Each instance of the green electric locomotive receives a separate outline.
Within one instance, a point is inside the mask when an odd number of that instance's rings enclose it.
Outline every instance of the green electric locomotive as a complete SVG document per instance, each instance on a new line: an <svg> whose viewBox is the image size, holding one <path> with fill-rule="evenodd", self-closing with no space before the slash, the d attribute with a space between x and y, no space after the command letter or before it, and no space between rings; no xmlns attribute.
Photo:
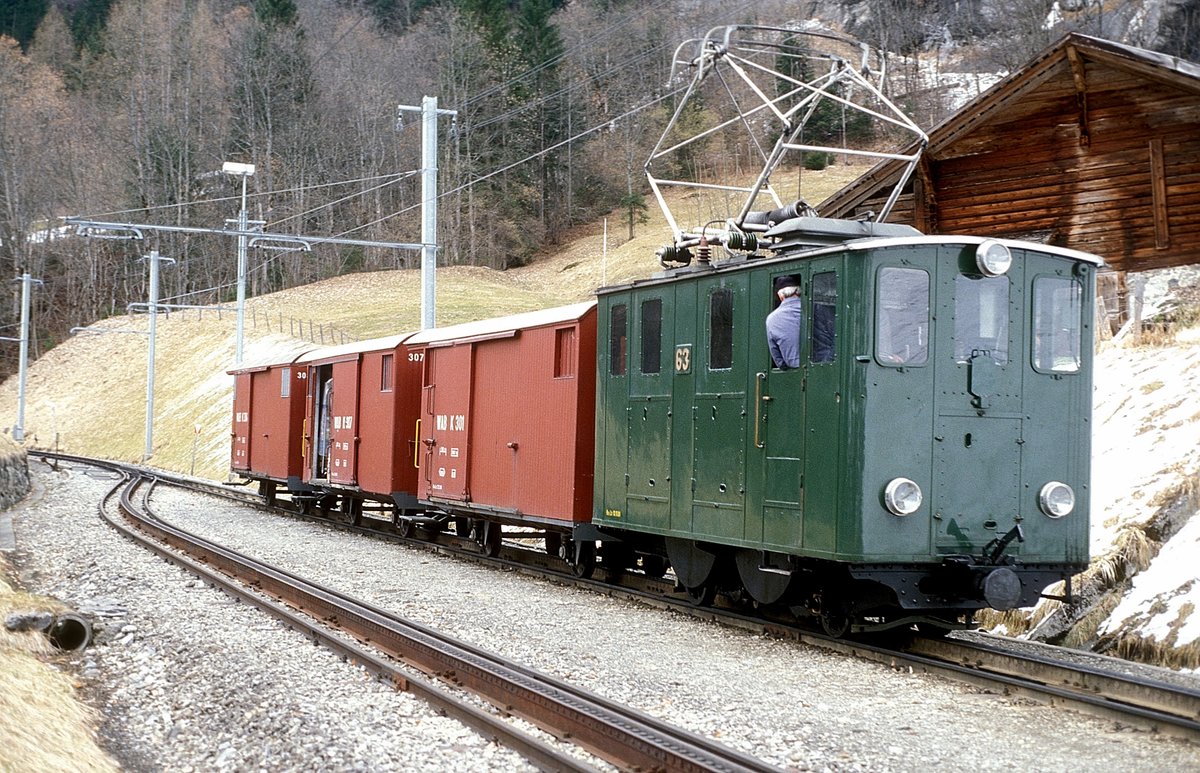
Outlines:
<svg viewBox="0 0 1200 773"><path fill-rule="evenodd" d="M1006 609L1033 604L1047 585L1083 570L1087 562L1094 256L1044 245L967 237L924 236L905 226L796 217L771 229L775 256L690 265L651 279L599 291L599 363L594 523L649 553L665 553L679 581L699 603L720 589L736 589L762 604L780 603L811 611L835 634L853 624L886 626L917 618L956 620L981 607ZM804 319L798 368L777 368L768 350L764 320L775 305L775 279L798 278Z"/></svg>

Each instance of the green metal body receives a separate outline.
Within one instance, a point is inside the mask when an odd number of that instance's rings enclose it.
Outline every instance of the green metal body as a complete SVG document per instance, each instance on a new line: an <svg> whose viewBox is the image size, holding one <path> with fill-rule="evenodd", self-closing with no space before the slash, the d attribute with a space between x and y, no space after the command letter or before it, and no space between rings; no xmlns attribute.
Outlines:
<svg viewBox="0 0 1200 773"><path fill-rule="evenodd" d="M1008 562L1074 571L1087 562L1090 451L1092 330L1095 265L1035 244L1015 247L1007 281L1007 343L1006 363L981 355L965 362L955 351L956 286L969 293L980 278L973 259L978 241L922 237L867 242L772 258L693 268L599 292L599 340L594 523L598 525L708 544L885 569L940 564L950 556L978 556L1019 524L1025 541L1013 540L1001 550ZM929 307L925 362L903 365L882 361L877 350L880 271L886 268L918 269L928 276ZM1031 283L1044 276L1077 283L1081 309L1077 372L1043 373L1033 367ZM773 279L785 273L802 277L806 324L799 369L772 368L763 323L774 304ZM732 353L713 367L713 292L732 298ZM813 362L814 301L816 296L836 313L833 361ZM883 491L899 475L919 483L924 499L915 513L898 517L884 508ZM1052 479L1072 485L1078 501L1068 517L1050 519L1038 507L1039 488ZM642 313L661 300L661 341L655 366L653 336L644 342ZM619 340L621 314L627 317L625 346Z"/></svg>

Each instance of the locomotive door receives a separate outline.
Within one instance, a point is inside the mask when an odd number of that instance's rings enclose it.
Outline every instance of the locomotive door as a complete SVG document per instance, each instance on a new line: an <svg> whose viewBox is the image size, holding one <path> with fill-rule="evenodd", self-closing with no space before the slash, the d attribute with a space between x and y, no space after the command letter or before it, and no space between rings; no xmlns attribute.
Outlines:
<svg viewBox="0 0 1200 773"><path fill-rule="evenodd" d="M804 417L808 438L804 448L803 481L804 507L803 546L807 551L828 553L837 550L837 528L841 511L839 504L839 477L845 465L845 445L842 416L850 400L843 392L845 385L843 370L845 366L844 343L839 327L838 305L841 292L838 269L843 261L839 257L819 259L810 262L810 273L805 291L808 308L806 335L808 340L802 348L802 370L804 374Z"/></svg>
<svg viewBox="0 0 1200 773"><path fill-rule="evenodd" d="M1024 340L1025 315L1022 311L1023 264L1014 261L1007 274L984 278L974 268L974 247L942 246L942 250L959 250L958 260L940 260L937 287L938 320L952 320L953 334L934 340L937 372L933 497L935 546L940 554L976 554L992 540L1011 530L1020 511L1022 435L1022 383L1024 360L1020 343ZM1013 543L1008 552L1019 552L1019 544ZM957 264L958 270L944 270Z"/></svg>
<svg viewBox="0 0 1200 773"><path fill-rule="evenodd" d="M782 549L800 547L803 522L803 464L806 435L805 430L804 369L782 369L774 367L765 336L765 317L777 304L773 287L777 276L800 275L805 288L809 283L800 268L780 270L771 274L759 271L754 275L751 292L755 302L754 328L748 338L752 341L751 370L754 379L752 445L751 451L759 468L755 477L761 480L761 521L748 523L747 539ZM800 340L801 363L807 355L806 340Z"/></svg>
<svg viewBox="0 0 1200 773"><path fill-rule="evenodd" d="M350 485L356 484L356 457L358 445L358 426L359 359L334 363L332 367L332 380L325 386L332 387L332 417L329 449L328 478L331 483Z"/></svg>
<svg viewBox="0 0 1200 773"><path fill-rule="evenodd" d="M692 431L691 487L692 491L692 530L694 535L725 540L743 540L746 535L746 466L748 458L745 443L750 415L747 394L748 344L737 336L749 326L749 282L746 273L701 280L697 285L697 317L700 333L697 350L691 358L695 390L691 417Z"/></svg>

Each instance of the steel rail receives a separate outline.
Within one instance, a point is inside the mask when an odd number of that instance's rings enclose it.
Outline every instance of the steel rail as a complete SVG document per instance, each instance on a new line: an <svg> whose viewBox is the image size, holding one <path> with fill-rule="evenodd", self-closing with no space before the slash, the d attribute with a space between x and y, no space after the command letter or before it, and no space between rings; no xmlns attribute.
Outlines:
<svg viewBox="0 0 1200 773"><path fill-rule="evenodd" d="M499 717L488 713L449 693L427 680L402 671L393 663L367 648L333 634L324 626L234 581L229 577L155 541L151 536L156 529L140 519L131 495L143 480L126 472L124 477L100 504L100 516L125 536L162 557L185 568L213 586L274 616L286 625L357 664L397 689L412 693L485 737L490 738L515 751L542 770L594 773L594 768L521 731ZM106 503L119 489L121 493L120 511L138 525L131 526L107 512Z"/></svg>
<svg viewBox="0 0 1200 773"><path fill-rule="evenodd" d="M778 769L752 757L544 675L385 612L174 527L157 517L144 501L140 508L131 499L150 474L137 470L124 485L120 510L145 533L195 557L179 561L198 575L261 607L266 601L274 615L344 653L403 688L413 689L412 678L389 676L387 663L364 649L323 631L283 605L261 598L260 592L297 606L316 619L330 621L350 635L441 680L481 695L507 714L520 716L626 770L701 771L774 771ZM547 760L544 751L517 748L543 769L592 770L567 756ZM255 591L229 585L222 572L238 576ZM155 552L178 561L179 557L162 545L151 544ZM106 518L125 534L138 539L132 528ZM501 734L490 722L484 734ZM432 688L440 698L445 692Z"/></svg>
<svg viewBox="0 0 1200 773"><path fill-rule="evenodd" d="M457 556L505 566L617 596L752 631L766 633L890 665L906 664L926 672L985 686L1001 685L1007 690L1042 696L1056 703L1073 703L1086 711L1127 721L1138 720L1140 725L1196 740L1200 733L1200 691L1157 680L1149 680L1074 663L1056 662L1053 657L1030 655L953 638L941 639L918 638L896 646L833 638L799 627L788 621L748 615L731 608L701 608L654 593L664 584L636 574L632 576L652 590L580 578L535 564L547 558L538 551L527 551L534 564L510 559L518 551L508 549L509 559L489 559L475 552L461 551L442 543L421 539L408 540ZM192 489L262 506L261 501L218 487L166 476ZM315 517L312 519L379 536L396 536L392 531L373 529Z"/></svg>

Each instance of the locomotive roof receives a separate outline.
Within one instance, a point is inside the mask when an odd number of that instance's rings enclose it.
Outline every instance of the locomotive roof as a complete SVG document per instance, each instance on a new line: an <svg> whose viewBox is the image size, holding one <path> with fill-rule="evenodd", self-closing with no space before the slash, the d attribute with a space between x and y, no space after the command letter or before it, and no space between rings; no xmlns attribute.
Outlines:
<svg viewBox="0 0 1200 773"><path fill-rule="evenodd" d="M575 304L466 323L422 331L411 336L406 343L411 346L418 345L445 345L513 333L518 330L540 327L578 320L597 304L593 299Z"/></svg>
<svg viewBox="0 0 1200 773"><path fill-rule="evenodd" d="M941 244L980 244L986 241L997 241L1013 249L1033 250L1099 266L1104 266L1104 260L1093 254L1062 247L1020 240L968 235L925 235L906 225L839 221L826 218L799 217L782 222L767 233L781 240L770 248L774 251L787 251L770 257L754 257L740 256L708 266L692 265L667 270L649 278L635 280L630 283L599 288L597 294L728 271L738 271L802 259L809 259L846 251L858 251L878 248ZM830 243L837 232L851 233L859 226L871 227L859 238L844 236L834 243ZM844 224L835 228L828 223ZM821 221L815 230L813 221Z"/></svg>

